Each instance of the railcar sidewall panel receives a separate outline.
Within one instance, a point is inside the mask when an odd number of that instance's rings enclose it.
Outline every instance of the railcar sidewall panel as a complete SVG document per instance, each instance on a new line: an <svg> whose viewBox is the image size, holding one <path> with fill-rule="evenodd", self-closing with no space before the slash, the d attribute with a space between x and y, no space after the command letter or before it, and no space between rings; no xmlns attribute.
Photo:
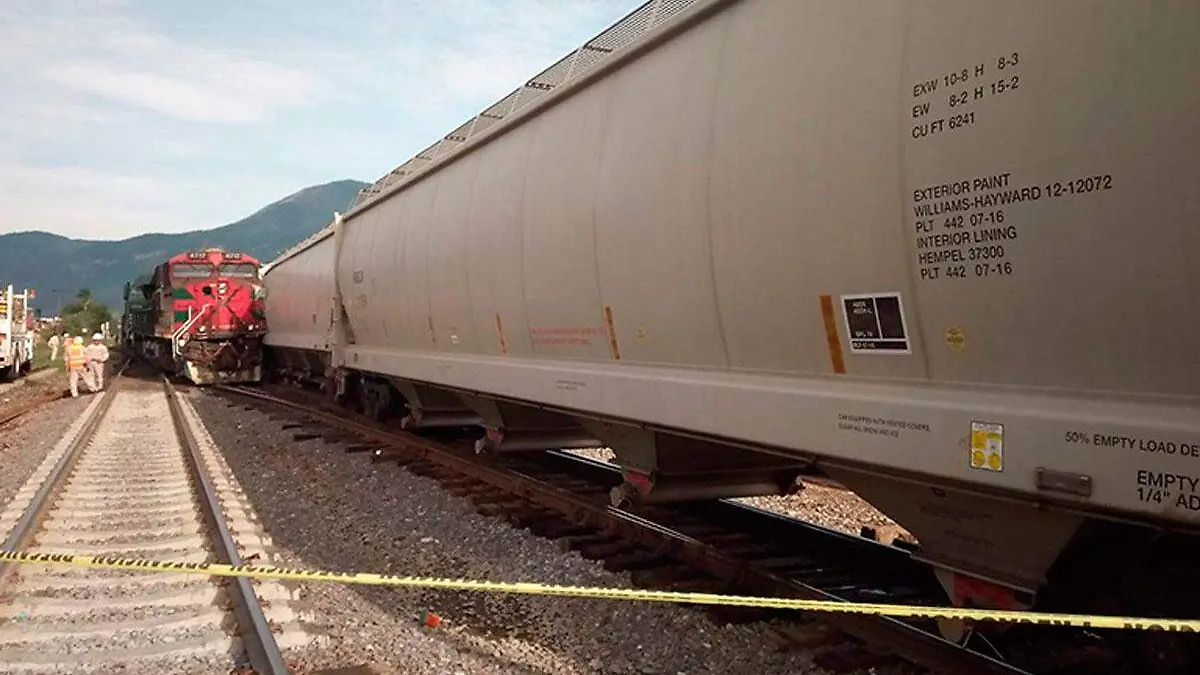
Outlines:
<svg viewBox="0 0 1200 675"><path fill-rule="evenodd" d="M453 352L480 353L471 306L471 286L473 282L469 264L468 239L473 187L477 182L479 155L469 156L447 168L439 179L428 244L430 305L439 349Z"/></svg>
<svg viewBox="0 0 1200 675"><path fill-rule="evenodd" d="M336 273L349 328L357 345L360 334L366 331L365 325L368 317L365 311L366 301L365 272L364 267L371 250L363 245L365 241L364 233L377 218L383 218L378 212L371 218L357 218L342 225L345 229L340 249L336 252L337 261ZM378 209L381 213L385 209Z"/></svg>
<svg viewBox="0 0 1200 675"><path fill-rule="evenodd" d="M650 52L613 82L596 202L596 249L604 304L611 309L621 362L651 362L723 367L727 362L713 278L709 189L714 179L709 164L713 148L712 108L729 20L720 17L678 37L676 46Z"/></svg>
<svg viewBox="0 0 1200 675"><path fill-rule="evenodd" d="M266 300L269 330L264 341L266 345L310 349L327 349L329 344L329 327L332 305L334 262L332 238L328 238L307 249L302 256L294 257L271 269L262 279L268 295Z"/></svg>
<svg viewBox="0 0 1200 675"><path fill-rule="evenodd" d="M317 244L318 254L312 258L308 272L310 283L306 285L305 294L311 296L313 309L310 318L310 325L313 331L311 342L314 349L327 349L331 341L331 325L334 318L333 296L335 289L335 243L331 237ZM315 321L311 321L312 316L316 316Z"/></svg>
<svg viewBox="0 0 1200 675"><path fill-rule="evenodd" d="M534 136L527 162L522 221L525 304L534 355L549 357L592 359L607 359L610 353L598 280L595 241L594 203L612 84L603 80L567 99L538 118L538 124L528 127Z"/></svg>
<svg viewBox="0 0 1200 675"><path fill-rule="evenodd" d="M471 198L472 206L468 241L471 279L471 299L481 353L490 354L512 353L529 355L532 351L529 327L524 303L525 293L523 231L523 208L528 158L534 135L527 126L506 135L477 152L479 165Z"/></svg>
<svg viewBox="0 0 1200 675"><path fill-rule="evenodd" d="M363 233L364 240L370 242L368 265L363 269L367 298L365 310L367 332L355 336L361 345L384 346L391 344L389 330L396 327L395 315L392 310L394 293L391 282L396 263L393 253L397 239L401 236L399 223L389 219L387 210L380 210Z"/></svg>
<svg viewBox="0 0 1200 675"><path fill-rule="evenodd" d="M406 336L412 349L439 350L439 340L433 321L433 312L429 292L430 231L436 195L440 187L440 181L426 181L413 187L407 195L411 202L410 209L405 212L402 228L405 233L405 253L402 267L407 300L406 315L409 326Z"/></svg>
<svg viewBox="0 0 1200 675"><path fill-rule="evenodd" d="M405 216L412 208L412 201L394 201L382 205L378 209L382 215L384 226L393 229L392 246L387 251L391 261L385 269L380 271L386 278L387 286L392 298L381 303L379 310L389 315L389 327L393 346L404 347L420 344L425 330L423 323L417 323L410 311L411 304L408 295L408 285L406 269L408 240L410 233Z"/></svg>

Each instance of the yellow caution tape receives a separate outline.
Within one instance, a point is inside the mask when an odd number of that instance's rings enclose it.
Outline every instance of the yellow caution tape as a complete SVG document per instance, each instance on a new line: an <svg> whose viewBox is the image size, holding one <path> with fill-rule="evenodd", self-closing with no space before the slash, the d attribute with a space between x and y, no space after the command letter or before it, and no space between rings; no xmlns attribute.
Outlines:
<svg viewBox="0 0 1200 675"><path fill-rule="evenodd" d="M921 619L941 619L1099 628L1185 632L1200 632L1200 620L1125 617L996 610L808 600L789 598L729 595L572 586L517 582L502 582L297 569L265 566L160 561L102 556L85 556L66 554L46 554L0 551L0 562L155 572L185 573L258 579L334 582L401 587L600 599L785 609L815 612L835 612Z"/></svg>

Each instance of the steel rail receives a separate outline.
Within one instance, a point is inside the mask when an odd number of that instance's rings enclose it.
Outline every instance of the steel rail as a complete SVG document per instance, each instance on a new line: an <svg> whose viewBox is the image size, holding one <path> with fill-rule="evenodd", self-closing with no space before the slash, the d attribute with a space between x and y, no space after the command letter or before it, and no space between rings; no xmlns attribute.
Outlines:
<svg viewBox="0 0 1200 675"><path fill-rule="evenodd" d="M7 424L47 404L60 399L64 397L61 391L56 390L52 391L44 392L32 401L21 404L0 413L0 426Z"/></svg>
<svg viewBox="0 0 1200 675"><path fill-rule="evenodd" d="M289 672L251 581L248 577L237 577L228 581L232 597L234 611L240 631L241 642L257 675L285 675ZM199 491L204 518L219 541L218 558L221 563L237 566L243 564L236 543L227 526L216 490L203 468L203 462L199 446L186 420L177 393L165 375L163 382L176 431L181 443L187 450L188 468Z"/></svg>
<svg viewBox="0 0 1200 675"><path fill-rule="evenodd" d="M816 587L747 566L745 562L684 535L608 505L602 505L527 476L487 465L441 444L404 432L382 429L339 415L250 388L231 385L217 385L215 389L300 411L315 422L346 431L408 454L424 458L473 478L602 530L617 531L632 542L655 548L688 565L735 584L750 593L820 600L845 601ZM933 671L977 675L1028 675L1027 671L948 641L941 637L892 617L831 613L821 616L823 622L874 647L884 647L912 663Z"/></svg>
<svg viewBox="0 0 1200 675"><path fill-rule="evenodd" d="M99 394L102 398L55 466L46 477L3 545L4 550L11 552L21 550L28 545L37 531L40 523L62 488L84 450L92 441L99 426L110 408L119 388L119 378L129 364L123 362L112 382L112 386ZM17 567L16 563L0 564L0 588L5 584Z"/></svg>

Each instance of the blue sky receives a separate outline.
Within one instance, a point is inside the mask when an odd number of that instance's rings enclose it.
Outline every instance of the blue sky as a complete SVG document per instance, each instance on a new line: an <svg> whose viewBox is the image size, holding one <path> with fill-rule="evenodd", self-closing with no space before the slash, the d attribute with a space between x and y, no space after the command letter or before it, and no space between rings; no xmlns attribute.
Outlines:
<svg viewBox="0 0 1200 675"><path fill-rule="evenodd" d="M638 6L643 0L216 0L201 3L176 0L2 0L0 14L0 232L39 230L88 239L118 239L146 232L172 232L219 226L236 220L304 186L345 178L374 181Z"/></svg>

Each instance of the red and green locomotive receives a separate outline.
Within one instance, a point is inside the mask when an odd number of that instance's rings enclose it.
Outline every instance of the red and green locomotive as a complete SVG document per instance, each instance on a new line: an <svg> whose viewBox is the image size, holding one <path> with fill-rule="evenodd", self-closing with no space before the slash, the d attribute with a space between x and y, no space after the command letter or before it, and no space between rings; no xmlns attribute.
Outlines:
<svg viewBox="0 0 1200 675"><path fill-rule="evenodd" d="M261 379L262 339L267 330L264 308L265 291L260 282L260 262L246 254L213 249L179 254L155 267L151 275L141 277L125 286L122 341L128 348L167 371L180 375L197 384L256 382Z"/></svg>

